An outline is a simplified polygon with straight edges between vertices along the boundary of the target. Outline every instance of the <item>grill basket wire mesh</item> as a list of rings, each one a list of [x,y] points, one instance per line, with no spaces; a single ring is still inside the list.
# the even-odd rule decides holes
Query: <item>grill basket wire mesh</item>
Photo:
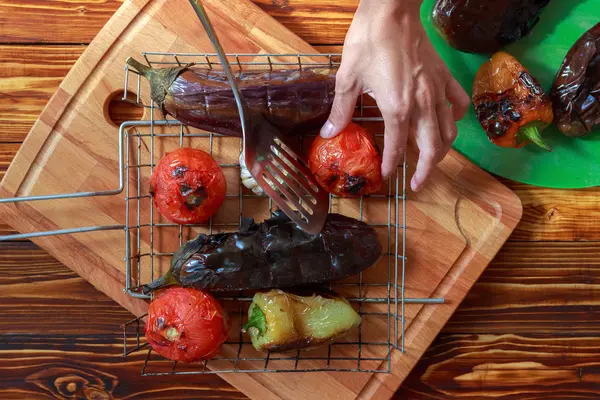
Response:
[[[153,102],[144,105],[142,92],[149,93],[147,83],[136,71],[125,66],[124,100],[146,108],[146,120],[124,122],[125,145],[126,207],[126,292],[133,296],[142,297],[135,289],[153,280],[166,271],[170,257],[177,248],[200,232],[209,234],[236,230],[242,217],[252,217],[259,221],[270,216],[274,208],[270,198],[256,195],[241,185],[238,157],[242,148],[241,139],[195,130],[174,120],[168,120]],[[367,222],[377,230],[385,253],[378,264],[355,277],[344,281],[331,283],[330,288],[345,296],[362,316],[362,324],[347,336],[321,349],[280,353],[259,353],[252,346],[249,337],[241,332],[252,294],[243,292],[225,297],[213,292],[228,312],[232,321],[232,332],[219,356],[201,363],[185,364],[167,360],[155,353],[143,339],[144,315],[123,324],[124,338],[124,357],[138,350],[147,351],[141,375],[190,374],[240,372],[355,371],[389,373],[392,348],[405,352],[405,303],[441,303],[443,299],[407,299],[404,295],[405,288],[406,204],[406,162],[378,193],[357,199],[345,199],[330,195],[330,212],[339,212]],[[153,208],[152,199],[147,190],[149,178],[158,159],[167,151],[183,146],[201,148],[214,156],[227,176],[228,188],[223,213],[219,212],[206,224],[183,227],[164,220]],[[309,54],[295,55],[268,54],[234,54],[228,56],[233,68],[296,68],[339,65],[340,54]],[[147,52],[142,55],[151,67],[181,66],[191,62],[209,68],[220,68],[216,55]],[[374,101],[364,94],[356,107],[354,121],[372,128],[381,147],[383,134],[382,120]],[[223,149],[236,150],[223,157]],[[386,212],[374,212],[375,207]]]

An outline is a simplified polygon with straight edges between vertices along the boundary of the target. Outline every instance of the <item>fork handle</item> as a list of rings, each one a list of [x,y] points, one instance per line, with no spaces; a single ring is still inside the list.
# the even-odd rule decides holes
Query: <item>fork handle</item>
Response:
[[[233,91],[234,96],[240,117],[242,130],[244,137],[246,133],[245,118],[246,102],[232,73],[231,68],[220,42],[203,6],[199,0],[188,0],[194,9],[202,24],[212,44],[216,51],[225,73]]]

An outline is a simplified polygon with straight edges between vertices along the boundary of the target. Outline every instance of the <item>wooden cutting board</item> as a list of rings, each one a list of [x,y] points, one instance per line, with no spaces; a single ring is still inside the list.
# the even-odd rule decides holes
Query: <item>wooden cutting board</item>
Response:
[[[452,150],[435,172],[428,187],[419,193],[408,193],[407,212],[406,297],[445,297],[444,305],[406,304],[405,354],[393,349],[391,373],[346,373],[322,372],[278,374],[254,373],[220,374],[223,378],[254,399],[305,399],[318,393],[319,398],[386,398],[392,395],[438,333],[515,227],[521,216],[521,203],[514,193]],[[213,49],[186,0],[131,0],[125,2],[88,48],[65,79],[38,119],[2,181],[1,188],[3,197],[115,189],[118,185],[118,127],[108,119],[107,104],[122,89],[124,81],[124,60],[131,55],[139,59],[142,51],[213,53]],[[125,239],[123,231],[100,232],[34,239],[36,243],[137,316],[146,313],[147,302],[125,295]],[[312,47],[246,0],[203,0],[227,53],[316,53]],[[113,196],[2,205],[0,215],[19,232],[26,232],[97,225],[135,224],[135,214],[126,222],[124,194]],[[239,218],[237,198],[240,188],[237,168],[226,170],[230,197],[215,219],[225,221],[232,216]],[[370,222],[386,223],[389,213],[394,219],[396,211],[393,201],[389,209],[387,200],[364,203],[364,219]],[[213,156],[222,163],[233,163],[240,149],[237,138],[220,138],[213,143]],[[139,179],[142,192],[147,190],[148,170],[138,175],[133,167],[126,176],[130,188],[136,188]],[[173,250],[173,235],[156,233],[153,242],[155,251]],[[245,215],[263,218],[265,209],[259,198],[256,204],[246,203],[243,209]],[[387,264],[385,260],[365,275],[365,280],[387,278]],[[334,206],[337,211],[356,215],[358,200],[338,201]],[[176,145],[172,140],[155,144],[154,162]],[[136,145],[148,149],[147,137],[135,143],[135,137],[131,143],[131,162],[136,161]],[[381,239],[393,249],[394,231],[382,228]],[[140,219],[148,218],[150,203],[146,200],[139,210]],[[381,334],[382,325],[375,322],[365,327],[369,333]],[[139,250],[149,245],[149,236],[141,233]],[[409,177],[415,165],[412,152],[409,157]],[[155,273],[164,271],[164,263],[156,262]],[[147,101],[148,89],[142,84],[142,100]],[[188,144],[203,148],[205,141]],[[161,220],[154,212],[155,223]]]

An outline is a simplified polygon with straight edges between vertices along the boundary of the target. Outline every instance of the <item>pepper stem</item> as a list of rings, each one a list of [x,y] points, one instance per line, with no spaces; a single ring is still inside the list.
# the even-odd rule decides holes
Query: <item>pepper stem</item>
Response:
[[[552,147],[542,139],[538,126],[538,124],[530,124],[521,128],[517,134],[517,143],[521,143],[526,140],[527,140],[535,144],[541,148],[547,151],[552,151]]]
[[[248,321],[242,329],[243,332],[247,332],[249,328],[255,328],[258,332],[258,336],[262,336],[266,330],[266,318],[264,313],[260,307],[255,303]]]

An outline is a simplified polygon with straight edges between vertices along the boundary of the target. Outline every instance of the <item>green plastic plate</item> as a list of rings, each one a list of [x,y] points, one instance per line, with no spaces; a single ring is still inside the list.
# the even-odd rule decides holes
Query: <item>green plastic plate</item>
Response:
[[[546,152],[529,145],[519,149],[511,149],[501,148],[490,143],[476,118],[472,105],[465,118],[458,123],[459,133],[454,145],[455,149],[480,167],[494,174],[516,181],[533,185],[554,188],[582,188],[600,185],[600,129],[596,129],[585,138],[569,138],[561,134],[553,124],[541,133],[553,147],[553,152]],[[576,40],[586,31],[600,21],[600,0],[552,0],[542,13],[539,22],[528,36],[508,46],[504,50],[516,57],[539,81],[548,93],[555,76],[566,54]],[[435,0],[425,0],[422,7],[421,16],[427,32],[435,47],[447,64],[454,76],[468,93],[471,93],[473,77],[481,64],[487,60],[490,56],[469,54],[456,50],[447,44],[435,30],[432,24],[431,13]]]

